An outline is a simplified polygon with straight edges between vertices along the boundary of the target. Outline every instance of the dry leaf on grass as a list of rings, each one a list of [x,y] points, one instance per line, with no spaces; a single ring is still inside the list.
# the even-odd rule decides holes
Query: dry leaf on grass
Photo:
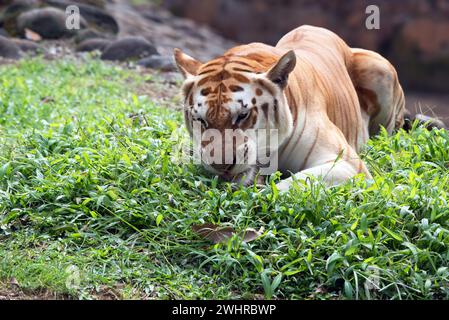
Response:
[[[218,243],[223,242],[232,237],[234,233],[234,229],[231,227],[224,227],[220,228],[220,226],[210,223],[206,223],[201,225],[193,225],[192,227],[193,231],[203,238],[211,241],[214,243]]]
[[[46,104],[46,103],[55,102],[54,98],[50,97],[45,97],[41,99],[41,103]]]
[[[244,242],[250,242],[255,240],[260,237],[263,231],[262,229],[258,231],[255,230],[251,228],[247,228],[244,232],[243,239]]]

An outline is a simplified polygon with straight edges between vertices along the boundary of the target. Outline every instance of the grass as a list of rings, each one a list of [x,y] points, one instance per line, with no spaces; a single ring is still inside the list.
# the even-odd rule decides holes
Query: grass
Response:
[[[359,177],[339,187],[326,189],[317,181],[298,185],[287,194],[279,195],[274,187],[275,174],[264,190],[245,188],[235,191],[226,183],[219,182],[191,164],[172,161],[173,148],[177,145],[171,134],[183,124],[181,113],[154,104],[151,97],[134,95],[146,79],[137,73],[91,59],[49,62],[36,58],[0,68],[0,282],[14,281],[27,290],[43,289],[81,299],[101,298],[109,291],[117,298],[256,299],[449,299],[449,204],[449,137],[447,131],[427,131],[416,126],[409,135],[402,130],[390,138],[383,132],[369,143],[363,155],[374,175],[374,181],[367,182]],[[236,235],[224,244],[212,244],[199,238],[192,230],[192,225],[206,222],[219,223],[242,231],[249,227],[264,230],[262,236],[253,242],[245,243]]]

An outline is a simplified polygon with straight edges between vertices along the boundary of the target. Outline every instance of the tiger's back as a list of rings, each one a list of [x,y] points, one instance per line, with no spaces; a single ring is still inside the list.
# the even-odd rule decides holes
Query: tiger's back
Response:
[[[288,84],[285,91],[296,126],[301,122],[297,116],[303,109],[319,118],[325,113],[330,121],[342,132],[350,145],[357,151],[368,140],[369,136],[376,134],[381,126],[385,127],[389,133],[396,129],[401,127],[405,104],[404,95],[394,68],[388,61],[373,51],[349,48],[340,37],[327,29],[309,26],[302,26],[285,35],[274,47],[259,43],[255,43],[236,47],[229,50],[225,54],[248,57],[262,63],[267,68],[289,50],[294,50],[297,57],[297,63],[295,68],[289,76]],[[387,115],[383,117],[375,117],[382,113]],[[389,87],[393,88],[392,92],[387,93]]]

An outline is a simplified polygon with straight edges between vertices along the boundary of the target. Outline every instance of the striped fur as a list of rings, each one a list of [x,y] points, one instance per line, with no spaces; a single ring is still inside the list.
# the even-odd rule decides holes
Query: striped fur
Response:
[[[370,174],[357,153],[371,135],[376,134],[382,125],[390,133],[404,124],[404,95],[394,68],[388,61],[375,52],[348,47],[342,39],[328,30],[310,26],[302,26],[285,35],[274,48],[258,42],[229,49],[223,56],[203,64],[175,49],[175,59],[179,68],[186,78],[183,88],[185,100],[185,119],[188,130],[192,133],[192,123],[199,120],[204,127],[223,131],[227,129],[259,129],[278,128],[280,142],[278,152],[279,170],[287,175],[293,172],[294,176],[281,181],[277,187],[282,190],[288,189],[294,179],[304,179],[308,176],[322,176],[329,185],[338,184],[360,173],[370,178]],[[249,183],[258,169],[243,165],[218,166],[208,165],[207,169],[226,178],[246,176]],[[242,146],[236,146],[235,153]]]

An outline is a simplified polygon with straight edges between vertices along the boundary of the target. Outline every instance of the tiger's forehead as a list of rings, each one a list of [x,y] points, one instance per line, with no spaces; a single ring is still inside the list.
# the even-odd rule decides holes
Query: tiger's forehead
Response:
[[[250,92],[255,76],[263,72],[263,67],[257,62],[247,58],[238,56],[224,56],[203,64],[198,71],[195,83],[195,87],[197,95],[204,98],[200,100],[207,100],[212,106],[225,104],[238,97]]]
[[[254,73],[260,73],[264,72],[266,68],[262,65],[256,61],[242,56],[230,55],[226,55],[228,56],[223,56],[210,61],[202,65],[198,71],[198,76],[207,75],[211,76],[213,74],[217,75],[221,73],[221,76],[225,78],[232,77],[233,73],[247,72]]]

